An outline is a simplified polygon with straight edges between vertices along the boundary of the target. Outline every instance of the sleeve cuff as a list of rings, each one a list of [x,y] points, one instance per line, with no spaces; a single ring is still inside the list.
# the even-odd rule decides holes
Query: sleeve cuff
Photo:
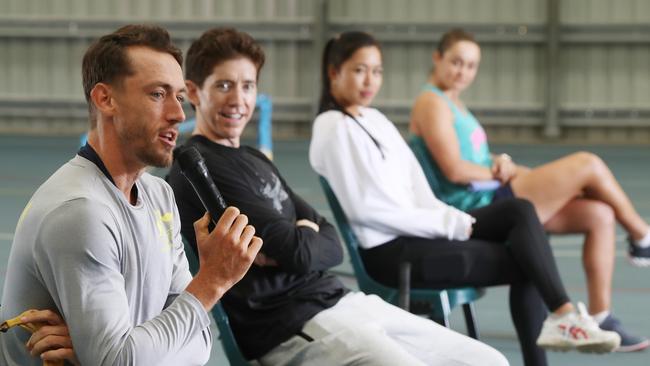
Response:
[[[461,240],[465,240],[469,239],[470,233],[470,229],[472,225],[476,220],[475,218],[468,214],[461,211],[456,211],[456,219],[457,217],[455,228],[452,239]]]
[[[195,314],[197,314],[198,321],[202,328],[209,327],[211,321],[208,313],[205,309],[201,303],[194,295],[187,291],[183,291],[178,297],[175,301],[180,301],[184,302],[193,309]]]

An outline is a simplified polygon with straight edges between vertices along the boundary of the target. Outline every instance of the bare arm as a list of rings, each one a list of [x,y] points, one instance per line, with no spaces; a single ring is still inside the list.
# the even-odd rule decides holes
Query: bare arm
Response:
[[[515,177],[518,171],[518,166],[514,163],[509,155],[505,154],[500,154],[492,156],[493,163],[491,169],[494,178],[498,180],[502,183],[506,183]]]
[[[453,183],[465,184],[475,180],[487,180],[494,179],[491,169],[461,159],[459,143],[453,125],[453,114],[446,101],[432,91],[421,94],[416,100],[411,114],[410,127],[411,131],[424,139],[428,149],[444,175]]]

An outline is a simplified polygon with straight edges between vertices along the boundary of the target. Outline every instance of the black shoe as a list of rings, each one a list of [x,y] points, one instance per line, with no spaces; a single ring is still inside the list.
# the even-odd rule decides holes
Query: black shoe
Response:
[[[621,338],[620,346],[614,352],[633,352],[642,350],[650,346],[650,341],[642,337],[631,335],[624,330],[621,322],[610,314],[605,319],[599,326],[603,330],[613,331],[619,334]]]
[[[643,248],[638,246],[634,244],[632,239],[628,237],[628,259],[630,262],[632,264],[639,267],[646,267],[650,266],[650,247]]]

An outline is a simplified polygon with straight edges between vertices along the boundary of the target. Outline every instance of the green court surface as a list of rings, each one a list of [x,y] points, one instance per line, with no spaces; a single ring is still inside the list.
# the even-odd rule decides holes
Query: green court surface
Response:
[[[78,145],[78,138],[57,138],[1,136],[0,144],[0,284],[4,283],[7,259],[16,223],[22,209],[36,188],[63,163],[73,157]],[[495,152],[505,152],[514,157],[517,162],[530,166],[534,166],[572,152],[583,150],[595,152],[606,161],[637,208],[646,219],[650,219],[650,195],[647,191],[650,180],[650,167],[647,162],[650,155],[650,148],[634,146],[598,146],[584,147],[559,145],[500,145],[492,147]],[[617,254],[613,296],[613,312],[635,333],[650,336],[650,318],[646,312],[650,306],[650,269],[637,269],[626,263],[624,234],[619,230],[617,237]],[[522,365],[518,344],[508,311],[507,288],[490,288],[486,296],[476,304],[479,325],[483,341],[495,347],[505,354],[512,365]],[[294,190],[328,217],[332,217],[315,175],[310,169],[307,155],[308,141],[276,142],[274,154],[277,165]],[[563,279],[573,301],[586,301],[585,283],[581,262],[581,238],[577,236],[552,236],[551,241]],[[650,351],[627,354],[585,355],[574,353],[549,353],[550,365],[650,365]],[[347,260],[334,269],[350,287],[357,287]],[[227,361],[215,336],[215,345],[209,365],[226,365]],[[462,311],[455,311],[451,319],[453,328],[465,333]],[[153,170],[154,174],[163,174],[164,170]]]

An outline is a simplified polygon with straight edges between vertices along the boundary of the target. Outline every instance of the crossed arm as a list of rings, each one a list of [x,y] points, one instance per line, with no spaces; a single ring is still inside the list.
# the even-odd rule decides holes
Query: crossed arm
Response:
[[[37,310],[26,314],[21,319],[21,323],[26,323],[43,324],[40,328],[33,333],[26,344],[28,350],[32,356],[38,357],[45,361],[51,361],[53,362],[66,360],[75,366],[79,366],[80,364],[74,351],[71,338],[66,325],[59,314],[51,310]]]
[[[149,296],[147,306],[163,309],[160,314],[139,324],[133,324],[129,311],[128,294],[124,291],[126,278],[121,274],[119,258],[124,255],[106,243],[112,242],[107,238],[106,220],[101,221],[97,212],[78,211],[82,204],[72,209],[79,215],[54,215],[58,218],[73,217],[89,230],[68,235],[63,222],[55,220],[47,225],[48,240],[54,242],[57,253],[41,249],[36,254],[46,283],[65,319],[65,323],[50,314],[47,321],[53,326],[44,327],[34,335],[28,347],[32,354],[44,357],[73,360],[75,352],[82,364],[110,364],[117,363],[156,364],[171,357],[181,363],[186,359],[197,359],[209,354],[210,339],[208,311],[231,286],[241,279],[250,266],[261,245],[261,240],[253,235],[254,231],[247,223],[247,219],[234,208],[228,208],[213,231],[208,232],[209,217],[205,216],[196,223],[201,269],[192,280],[181,246],[173,248],[174,264],[170,287],[166,296],[161,292],[144,294]],[[90,237],[96,242],[85,247],[68,243],[89,242]],[[127,262],[125,270],[132,270]],[[74,265],[77,271],[68,271]],[[74,340],[75,349],[70,340]]]

